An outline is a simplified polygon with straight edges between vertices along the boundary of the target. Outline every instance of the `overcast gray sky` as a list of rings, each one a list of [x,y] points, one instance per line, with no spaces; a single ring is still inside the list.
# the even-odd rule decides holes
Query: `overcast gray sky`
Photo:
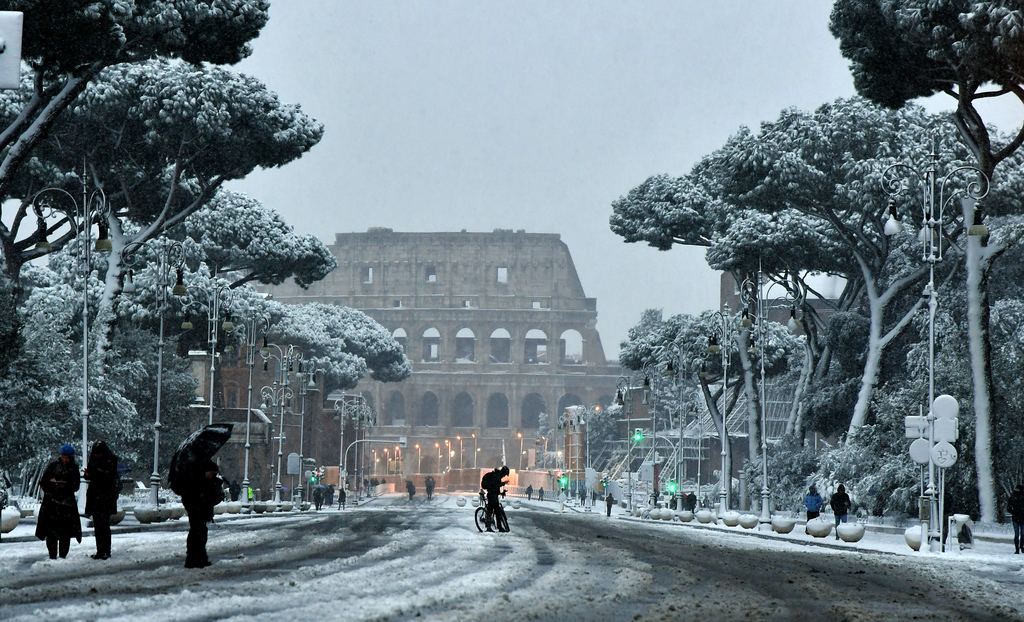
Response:
[[[610,203],[654,173],[685,174],[696,160],[717,148],[742,125],[755,126],[791,106],[807,109],[853,93],[852,80],[827,25],[832,3],[824,0],[720,0],[716,2],[524,1],[520,2],[276,0],[253,55],[238,68],[265,81],[284,101],[296,102],[327,126],[324,140],[302,159],[281,169],[256,173],[233,186],[280,212],[300,233],[314,233],[330,244],[335,233],[387,226],[397,231],[490,231],[496,228],[559,233],[570,249],[587,295],[598,299],[598,324],[607,356],[617,359],[620,342],[645,308],[662,308],[666,315],[718,307],[718,276],[707,267],[702,249],[680,248],[662,253],[644,245],[626,244],[609,230]]]

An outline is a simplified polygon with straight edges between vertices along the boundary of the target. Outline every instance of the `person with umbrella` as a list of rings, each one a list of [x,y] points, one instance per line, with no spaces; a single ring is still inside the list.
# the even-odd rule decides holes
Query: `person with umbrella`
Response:
[[[189,519],[189,532],[187,538],[185,568],[202,568],[211,565],[206,552],[208,533],[207,523],[213,520],[214,507],[224,499],[223,480],[218,474],[219,468],[211,458],[229,440],[233,424],[212,424],[194,433],[184,440],[172,456],[168,481],[173,491],[180,495]]]
[[[80,489],[80,478],[78,466],[74,460],[75,450],[72,445],[66,444],[60,447],[58,459],[48,465],[41,476],[39,485],[44,495],[38,511],[37,524],[35,535],[41,540],[45,540],[50,559],[66,558],[69,551],[72,536],[80,543],[82,536],[81,526],[75,493]]]
[[[120,485],[120,478],[117,471],[117,457],[102,440],[93,444],[84,474],[89,483],[86,494],[85,514],[92,517],[96,547],[96,552],[91,558],[100,560],[109,559],[111,551],[111,538],[110,523],[111,515],[117,512],[117,502]]]

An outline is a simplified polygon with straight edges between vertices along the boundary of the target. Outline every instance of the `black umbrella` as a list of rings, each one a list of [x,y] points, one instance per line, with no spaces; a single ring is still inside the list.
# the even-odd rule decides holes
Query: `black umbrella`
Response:
[[[195,465],[210,460],[215,453],[227,442],[231,435],[233,427],[233,423],[217,423],[205,427],[189,435],[179,446],[172,457],[169,470],[169,480],[172,490],[180,494],[179,487],[189,485],[187,481],[195,471]]]

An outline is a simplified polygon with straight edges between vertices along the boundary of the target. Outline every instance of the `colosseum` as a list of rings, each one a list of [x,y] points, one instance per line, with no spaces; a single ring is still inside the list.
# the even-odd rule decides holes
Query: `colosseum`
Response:
[[[378,227],[363,233],[339,233],[330,249],[338,261],[338,269],[305,291],[291,283],[266,289],[277,300],[288,303],[318,302],[348,306],[365,312],[389,330],[405,350],[414,372],[405,382],[386,384],[366,379],[355,389],[377,412],[377,426],[371,434],[383,444],[405,445],[401,471],[407,474],[492,466],[504,459],[513,469],[534,467],[535,452],[547,442],[539,433],[542,414],[558,414],[568,405],[606,405],[612,402],[620,368],[607,362],[597,329],[596,299],[586,297],[568,249],[558,234],[536,234],[517,231],[438,233],[404,233]]]

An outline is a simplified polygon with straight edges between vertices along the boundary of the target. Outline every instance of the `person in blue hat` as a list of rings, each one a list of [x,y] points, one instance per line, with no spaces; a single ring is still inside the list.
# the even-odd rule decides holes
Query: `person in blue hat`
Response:
[[[65,444],[60,448],[58,459],[50,463],[41,476],[39,485],[44,494],[38,510],[36,537],[45,541],[50,559],[67,558],[72,536],[80,543],[82,538],[81,525],[77,504],[76,493],[80,487],[79,468],[75,461],[75,449],[71,444]]]

